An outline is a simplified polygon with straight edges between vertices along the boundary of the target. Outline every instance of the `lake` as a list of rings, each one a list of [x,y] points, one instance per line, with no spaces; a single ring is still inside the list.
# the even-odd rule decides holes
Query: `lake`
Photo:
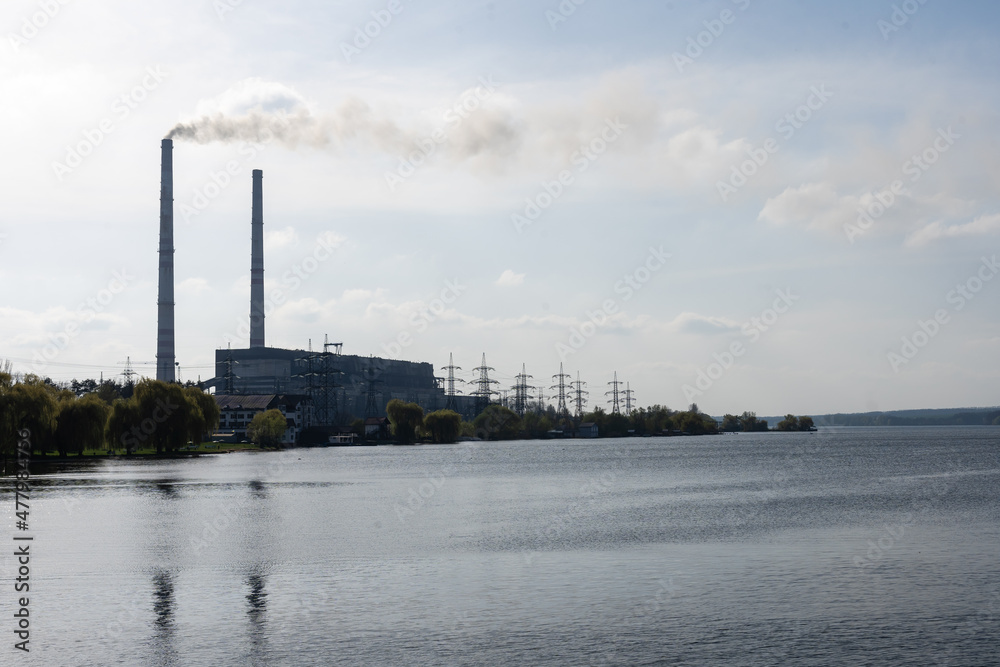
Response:
[[[471,443],[439,446],[306,449],[154,461],[101,460],[33,468],[31,497],[30,654],[15,650],[14,548],[2,550],[2,665],[974,665],[997,664],[1000,606],[1000,428],[928,428],[824,429],[817,433],[766,433],[697,437]],[[16,534],[12,482],[1,483],[7,545]]]

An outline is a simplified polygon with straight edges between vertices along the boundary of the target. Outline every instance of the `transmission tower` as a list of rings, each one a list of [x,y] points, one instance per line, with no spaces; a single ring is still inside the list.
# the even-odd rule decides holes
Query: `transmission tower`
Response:
[[[608,402],[612,405],[612,414],[620,414],[620,391],[619,386],[624,383],[617,380],[617,372],[614,372],[614,381],[607,383],[613,389],[605,393],[606,396],[613,396]]]
[[[374,358],[370,357],[369,365],[366,372],[367,376],[367,391],[365,411],[364,417],[366,421],[371,418],[379,416],[380,411],[378,407],[376,386],[383,381],[375,378]]]
[[[477,414],[482,412],[490,404],[492,396],[498,393],[491,385],[499,385],[498,381],[489,378],[489,372],[496,369],[486,366],[485,352],[482,357],[482,365],[472,370],[479,373],[479,378],[477,381],[478,389],[471,394],[476,397],[475,408]]]
[[[308,355],[297,360],[306,364],[305,372],[295,376],[305,378],[307,394],[311,397],[315,409],[316,421],[319,426],[333,426],[339,423],[339,410],[336,390],[341,386],[335,379],[341,372],[337,362],[342,350],[342,343],[330,343],[327,335],[325,339],[323,352],[312,352],[310,340]]]
[[[529,389],[535,389],[536,387],[527,384],[528,379],[534,377],[525,373],[525,364],[522,364],[522,372],[515,376],[515,384],[512,388],[514,392],[514,410],[518,415],[523,416],[528,406],[528,397]]]
[[[454,365],[453,360],[453,354],[449,353],[449,365],[441,369],[449,371],[446,383],[446,404],[445,409],[456,411],[457,406],[455,400],[456,393],[455,382],[465,382],[460,378],[456,378],[454,372],[462,369]]]
[[[131,387],[134,383],[133,379],[138,373],[133,369],[130,361],[130,357],[127,356],[124,369],[121,375],[125,377],[124,382],[125,386]]]
[[[633,407],[634,399],[633,401],[634,392],[630,389],[630,385],[626,381],[626,390],[623,392],[626,409],[625,410],[625,415],[631,415],[633,411]]]
[[[548,397],[545,394],[543,388],[539,387],[537,395],[537,412],[540,414],[544,412],[546,406],[545,402]]]
[[[579,372],[578,370],[577,379],[575,382],[571,382],[570,385],[572,387],[574,396],[573,401],[575,405],[575,415],[577,418],[581,418],[583,414],[583,406],[586,404],[589,393],[583,388],[587,386],[587,383],[581,381]]]
[[[558,382],[549,388],[554,389],[558,389],[558,398],[557,411],[559,415],[563,415],[568,414],[566,402],[566,392],[567,386],[572,383],[567,383],[566,379],[572,377],[568,374],[564,374],[563,363],[560,363],[560,373],[551,377]]]

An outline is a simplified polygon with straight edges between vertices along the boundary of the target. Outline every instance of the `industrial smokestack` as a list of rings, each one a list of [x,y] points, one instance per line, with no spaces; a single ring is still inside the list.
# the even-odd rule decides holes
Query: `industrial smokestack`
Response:
[[[265,347],[264,277],[263,237],[262,170],[252,170],[252,221],[251,292],[250,317],[250,348]]]
[[[174,299],[173,221],[172,139],[163,139],[161,145],[161,185],[158,301],[158,322],[156,364],[156,379],[172,383],[175,379]]]

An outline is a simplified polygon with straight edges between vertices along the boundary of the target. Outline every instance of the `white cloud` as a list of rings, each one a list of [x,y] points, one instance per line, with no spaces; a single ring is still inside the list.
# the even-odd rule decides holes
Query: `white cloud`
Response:
[[[299,239],[296,230],[291,225],[283,229],[271,230],[265,230],[264,239],[265,249],[269,250],[273,250],[298,245]]]
[[[519,274],[515,273],[509,269],[504,271],[501,275],[495,282],[496,285],[506,287],[515,286],[523,284],[524,280],[526,274]]]
[[[738,331],[740,327],[738,322],[721,317],[708,316],[693,312],[682,312],[667,325],[668,330],[679,333],[697,334],[698,335],[727,333]]]
[[[994,214],[979,217],[968,223],[955,225],[946,225],[939,221],[934,222],[916,231],[908,236],[905,243],[906,247],[918,247],[944,239],[987,235],[1000,232],[1000,214]]]
[[[195,295],[197,295],[210,290],[209,284],[206,279],[198,277],[192,277],[184,280],[178,284],[177,288],[179,292]]]
[[[846,223],[853,222],[860,199],[852,196],[840,196],[830,183],[808,183],[797,187],[789,187],[777,196],[768,199],[758,216],[758,220],[781,226],[788,225],[800,225],[815,229],[828,229],[839,228]]]
[[[305,101],[297,92],[282,83],[265,81],[257,77],[252,77],[239,82],[214,98],[198,101],[195,114],[199,116],[221,114],[240,115],[256,110],[265,113],[272,113],[280,110],[289,111],[305,106]]]

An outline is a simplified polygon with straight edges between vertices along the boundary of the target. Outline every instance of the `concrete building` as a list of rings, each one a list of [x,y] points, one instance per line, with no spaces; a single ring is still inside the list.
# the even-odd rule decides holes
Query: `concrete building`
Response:
[[[384,416],[386,404],[393,398],[416,403],[427,412],[443,409],[448,401],[431,364],[352,355],[323,355],[305,350],[260,347],[247,349],[217,350],[215,378],[211,381],[219,394],[291,394],[311,396],[318,420],[322,422],[324,392],[329,397],[330,411],[336,410],[336,422],[347,426],[353,419]],[[475,401],[473,397],[455,396],[457,411],[470,419],[475,416]],[[366,414],[370,383],[375,385],[374,414]]]

